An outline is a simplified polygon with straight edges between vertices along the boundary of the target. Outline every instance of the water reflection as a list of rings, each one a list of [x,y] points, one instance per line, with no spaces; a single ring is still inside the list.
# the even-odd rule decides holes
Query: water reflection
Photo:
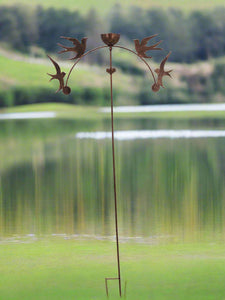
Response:
[[[212,138],[225,137],[225,131],[221,130],[134,130],[130,131],[129,130],[125,131],[114,131],[114,138],[118,140],[123,140],[146,139],[155,139],[164,138],[168,139],[168,138],[172,139],[181,138],[207,138],[211,137]],[[112,133],[110,132],[98,131],[96,132],[81,132],[77,133],[75,137],[79,139],[98,139],[96,140],[103,139],[111,139]]]
[[[130,113],[130,112],[134,113],[141,112],[169,112],[180,111],[178,112],[185,111],[224,111],[225,109],[225,103],[202,103],[200,104],[176,104],[152,105],[132,106],[118,106],[114,108],[114,112],[120,113],[121,112],[126,113]],[[110,112],[110,108],[106,107],[104,107],[99,110],[102,112]]]
[[[1,235],[24,234],[85,234],[107,236],[114,235],[113,188],[111,153],[111,139],[74,139],[75,133],[110,130],[109,121],[97,122],[80,122],[52,120],[5,121],[1,123],[0,166],[0,225]],[[117,164],[119,227],[121,236],[168,237],[175,240],[186,239],[194,240],[223,238],[225,229],[225,190],[224,183],[225,177],[224,138],[199,138],[193,139],[129,139],[122,141],[116,140],[116,160]],[[224,123],[215,123],[213,127],[211,123],[186,123],[146,121],[142,120],[128,121],[116,121],[116,127],[122,130],[131,130],[136,129],[145,130],[190,128],[194,130],[202,130],[207,128],[211,130],[224,129]]]
[[[1,113],[0,116],[0,120],[4,120],[19,119],[32,119],[49,118],[54,118],[56,117],[56,113],[54,112],[23,112],[19,113]]]

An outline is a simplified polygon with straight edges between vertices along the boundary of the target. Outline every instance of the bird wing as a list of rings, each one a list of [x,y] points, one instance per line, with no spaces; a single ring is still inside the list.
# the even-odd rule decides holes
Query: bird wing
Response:
[[[66,39],[72,42],[75,46],[79,46],[80,44],[79,40],[75,38],[61,36],[61,38]]]
[[[171,50],[167,55],[162,61],[160,65],[160,71],[164,71],[164,67],[167,60],[171,53]]]
[[[154,34],[154,35],[147,37],[143,39],[142,38],[141,45],[141,46],[145,46],[149,40],[157,36],[159,34]]]
[[[61,72],[61,70],[57,62],[52,59],[49,55],[47,55],[54,65],[56,69],[57,74],[60,74]]]

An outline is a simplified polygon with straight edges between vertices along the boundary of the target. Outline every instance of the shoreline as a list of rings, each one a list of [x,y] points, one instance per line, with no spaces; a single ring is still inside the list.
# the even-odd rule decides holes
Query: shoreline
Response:
[[[32,114],[41,113],[44,115],[50,111],[55,118],[66,119],[86,119],[93,120],[110,119],[110,113],[106,112],[102,112],[103,107],[95,106],[85,106],[69,104],[59,103],[43,103],[41,104],[30,104],[1,109],[0,112],[0,120],[4,118],[4,115],[8,114],[10,118],[11,114],[18,114],[18,118],[23,117],[22,113],[29,117],[28,113]],[[140,106],[137,106],[137,112],[133,112],[133,106],[131,112],[129,107],[127,107],[128,111],[126,112],[122,111],[118,112],[118,107],[115,106],[115,119],[126,119],[128,118],[133,119],[137,118],[162,119],[186,120],[191,119],[220,119],[225,120],[225,104],[223,103],[221,104],[202,104],[205,110],[200,110],[200,106],[197,104],[197,110],[166,110],[159,110],[159,105],[155,106],[157,110],[153,111],[140,111]],[[162,108],[168,107],[168,105],[161,105]],[[213,105],[212,110],[209,111],[210,105]],[[190,104],[190,108],[194,106],[194,104]],[[177,109],[178,105],[174,105],[176,109]],[[145,107],[143,105],[143,110]],[[218,108],[221,107],[221,110]]]

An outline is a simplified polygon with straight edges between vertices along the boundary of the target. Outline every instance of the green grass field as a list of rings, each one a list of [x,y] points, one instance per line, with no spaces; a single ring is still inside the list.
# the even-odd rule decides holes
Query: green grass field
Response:
[[[52,94],[56,91],[58,87],[56,80],[49,82],[49,77],[47,73],[54,74],[55,70],[51,62],[47,59],[29,59],[29,57],[13,52],[9,53],[7,57],[3,53],[0,57],[0,64],[4,72],[0,77],[0,90],[6,90],[16,86],[21,87],[47,88],[52,89]],[[78,87],[109,88],[109,79],[105,71],[105,66],[89,65],[80,63],[73,71],[69,81],[69,85],[72,89]],[[132,74],[123,73],[118,68],[113,81],[114,88],[119,92],[119,103],[125,105],[130,105],[137,103],[134,99],[140,88],[141,80],[141,76],[132,76]],[[123,114],[121,113],[116,115],[117,118],[138,117],[149,118],[150,115],[153,118],[213,118],[220,119],[225,117],[224,112],[188,112],[190,113],[182,112],[179,113],[173,112],[168,113],[161,112],[157,113],[137,113],[133,114],[127,113]],[[40,104],[35,105],[31,105],[6,109],[4,111],[14,112],[35,110],[50,110],[59,111],[59,117],[74,118],[78,118],[84,115],[78,106],[58,104],[59,106],[55,104]],[[175,64],[177,63],[170,64],[173,70],[173,81],[169,78],[165,78],[165,86],[174,85],[174,89],[181,84],[181,75],[198,64],[200,69],[208,68],[218,62],[224,62],[224,57],[212,60],[206,63],[199,63],[187,65]],[[130,53],[115,51],[115,59],[119,58],[121,53],[124,60],[131,58]],[[60,61],[61,70],[67,72],[72,65],[64,61]],[[92,108],[80,108],[86,112],[91,111],[91,116],[96,109]],[[149,93],[152,93],[151,88],[153,81],[149,73]],[[139,60],[135,57],[134,62],[137,66],[141,66]],[[157,66],[152,60],[151,65],[153,69]],[[96,118],[96,113],[93,117]],[[98,113],[98,118],[100,117]]]
[[[51,62],[46,60],[40,63],[30,62],[25,60],[18,60],[11,58],[0,56],[0,64],[2,69],[4,69],[4,76],[0,76],[0,87],[4,88],[17,85],[24,86],[46,86],[58,89],[57,88],[57,82],[48,83],[50,77],[46,74],[49,73],[55,74],[55,70]],[[101,74],[101,72],[95,72],[90,66],[90,68],[83,66],[82,67],[78,66],[78,68],[74,70],[71,76],[71,80],[72,84],[76,84],[82,86],[98,86],[104,84],[104,78]],[[60,68],[68,72],[69,68],[69,64],[65,67],[64,65]],[[104,71],[102,69],[102,74]]]
[[[60,300],[64,299],[89,300],[93,299],[97,300],[106,299],[105,293],[104,278],[116,276],[115,243],[104,241],[85,241],[56,238],[54,239],[45,239],[28,243],[13,242],[0,245],[1,282],[0,289],[0,298],[6,300],[40,300],[45,299]],[[225,244],[194,244],[154,245],[123,243],[120,248],[121,252],[121,266],[123,286],[127,280],[127,300],[144,300],[148,299],[161,300],[225,300]],[[117,281],[109,282],[110,299],[119,299]]]
[[[0,89],[7,89],[13,86],[34,87],[52,87],[53,92],[58,89],[58,82],[55,81],[49,82],[50,77],[46,73],[55,74],[55,69],[52,63],[48,59],[39,61],[37,60],[33,60],[29,61],[29,58],[25,56],[20,55],[18,60],[17,55],[12,53],[10,58],[0,54],[0,64],[2,69],[4,69],[4,73],[0,77]],[[69,80],[69,86],[92,87],[98,87],[100,88],[109,86],[108,76],[106,76],[105,67],[100,67],[96,65],[91,66],[89,65],[80,63],[73,71]],[[131,92],[136,91],[137,87],[133,80],[131,75],[122,73],[119,69],[114,79],[115,86],[119,89],[126,89]],[[57,60],[60,66],[62,71],[65,71],[68,75],[69,69],[72,65],[64,61],[62,62]],[[137,78],[135,83],[138,81]]]
[[[5,4],[9,5],[16,4],[20,3],[28,5],[42,5],[45,7],[66,8],[72,10],[78,10],[85,13],[92,8],[94,8],[103,15],[109,12],[112,7],[117,3],[121,4],[125,8],[132,5],[138,6],[144,8],[149,8],[157,6],[163,8],[174,7],[179,8],[186,12],[189,11],[198,9],[200,10],[213,8],[217,6],[224,6],[225,4],[223,0],[213,0],[215,1],[207,0],[184,0],[180,1],[176,0],[160,0],[162,1],[154,0],[149,1],[143,0],[132,0],[130,1],[126,0],[122,1],[114,0],[107,1],[101,0],[75,0],[77,1],[69,0],[62,1],[58,0],[49,0],[45,1],[41,0],[35,0],[31,1],[25,0],[0,0],[0,5]]]
[[[54,74],[55,70],[51,62],[47,59],[36,59],[10,51],[6,55],[6,50],[0,49],[0,63],[1,67],[4,71],[0,77],[0,90],[5,90],[16,86],[29,87],[45,87],[52,88],[53,94],[58,88],[58,83],[56,80],[49,82],[49,77],[46,73]],[[109,79],[105,71],[106,66],[90,65],[80,62],[74,69],[69,80],[69,86],[72,88],[76,86],[83,87],[89,87],[98,88],[109,87]],[[113,79],[113,84],[115,88],[125,100],[121,101],[127,105],[132,105],[134,100],[132,99],[138,92],[143,81],[141,76],[134,76],[128,73],[124,73],[117,67],[117,71]],[[169,78],[165,78],[165,86],[174,85],[175,83],[175,88],[183,84],[180,79],[183,73],[190,69],[199,65],[199,69],[209,68],[218,61],[224,62],[225,58],[224,57],[212,60],[206,63],[199,62],[194,64],[184,65],[173,63],[169,63],[168,67],[173,69],[173,81]],[[137,67],[147,71],[145,67],[138,58],[129,53],[115,49],[115,52],[113,56],[116,61],[121,60],[121,56],[124,61],[129,61]],[[69,68],[73,65],[65,61],[58,61],[61,67],[61,71],[65,71],[68,75]],[[153,82],[150,72],[146,73],[149,79],[149,91],[151,94],[151,86]],[[155,69],[157,65],[153,60],[150,63],[153,70]]]

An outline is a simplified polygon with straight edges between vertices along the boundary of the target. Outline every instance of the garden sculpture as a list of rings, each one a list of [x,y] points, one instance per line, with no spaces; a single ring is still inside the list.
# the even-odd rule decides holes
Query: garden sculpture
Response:
[[[114,195],[115,219],[115,224],[117,259],[117,264],[118,276],[115,278],[105,278],[105,282],[107,297],[108,295],[108,280],[118,280],[119,294],[121,298],[122,296],[121,276],[120,265],[119,238],[118,227],[117,199],[116,186],[116,175],[115,160],[114,137],[114,130],[113,107],[113,75],[117,70],[112,65],[112,49],[119,48],[128,51],[134,54],[140,58],[145,64],[151,73],[154,82],[152,86],[153,93],[159,91],[160,87],[164,88],[163,81],[162,82],[164,76],[171,76],[172,70],[166,71],[164,70],[165,64],[171,53],[170,51],[165,58],[161,61],[160,67],[154,70],[157,76],[155,79],[155,75],[150,66],[144,58],[152,58],[152,56],[146,54],[147,51],[162,50],[162,48],[156,47],[162,42],[161,40],[152,45],[147,46],[150,40],[151,40],[157,36],[157,34],[145,38],[140,42],[136,39],[134,40],[135,48],[136,52],[126,47],[116,45],[120,38],[120,34],[112,33],[108,33],[106,34],[101,34],[101,38],[105,45],[97,47],[86,52],[85,53],[86,47],[87,38],[83,38],[80,43],[76,38],[66,37],[62,36],[61,38],[71,41],[75,47],[68,47],[58,43],[58,45],[64,49],[58,53],[73,52],[77,55],[69,59],[74,60],[75,61],[70,70],[67,77],[65,85],[64,82],[65,72],[61,72],[59,65],[49,56],[48,56],[54,65],[57,73],[55,75],[47,74],[51,76],[50,81],[56,78],[59,82],[59,87],[56,92],[62,91],[65,95],[71,94],[71,89],[68,85],[68,81],[70,77],[72,71],[79,61],[84,57],[90,53],[103,48],[109,48],[109,68],[106,69],[106,71],[110,76],[110,85],[111,107],[111,121],[112,143],[112,151],[113,173]]]

